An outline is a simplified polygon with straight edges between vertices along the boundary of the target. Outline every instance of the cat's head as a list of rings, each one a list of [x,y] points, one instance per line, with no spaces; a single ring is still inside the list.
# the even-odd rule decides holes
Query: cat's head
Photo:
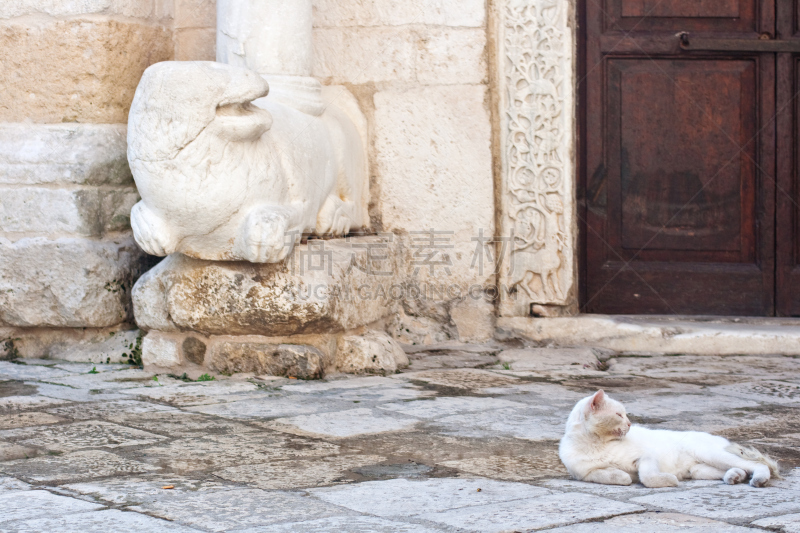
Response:
[[[598,390],[595,394],[578,402],[570,416],[569,422],[574,429],[579,429],[604,439],[624,437],[629,431],[631,424],[624,407],[621,403],[608,397],[603,390]]]

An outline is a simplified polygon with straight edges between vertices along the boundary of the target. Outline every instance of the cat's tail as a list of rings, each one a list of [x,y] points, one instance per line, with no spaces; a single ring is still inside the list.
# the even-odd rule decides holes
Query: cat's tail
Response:
[[[760,463],[766,465],[769,469],[772,478],[778,479],[782,479],[780,475],[779,468],[777,461],[753,447],[748,447],[733,443],[724,449],[749,461]]]

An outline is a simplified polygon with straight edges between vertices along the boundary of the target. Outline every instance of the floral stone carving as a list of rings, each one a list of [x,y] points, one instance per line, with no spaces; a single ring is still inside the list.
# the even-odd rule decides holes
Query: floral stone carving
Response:
[[[573,97],[574,91],[572,13],[570,3],[564,0],[507,0],[500,8],[500,55],[504,71],[500,73],[501,135],[503,161],[501,202],[503,235],[512,243],[504,251],[500,277],[507,290],[503,292],[500,314],[507,316],[528,316],[533,304],[567,304],[574,281],[574,205],[573,166],[574,136]]]
[[[337,92],[336,105],[329,103],[320,114],[308,114],[267,97],[268,84],[260,74],[247,69],[214,62],[162,62],[147,68],[139,84],[130,111],[128,127],[128,159],[142,200],[132,208],[131,223],[137,243],[148,253],[161,256],[177,252],[204,260],[244,260],[257,263],[282,262],[305,231],[338,236],[367,224],[367,171],[363,140],[355,123],[358,104]]]

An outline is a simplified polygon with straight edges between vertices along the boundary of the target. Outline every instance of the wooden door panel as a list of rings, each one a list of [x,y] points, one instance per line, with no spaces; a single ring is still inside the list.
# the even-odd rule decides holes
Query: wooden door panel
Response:
[[[582,181],[581,189],[584,254],[582,294],[583,312],[733,315],[772,315],[775,309],[775,156],[775,53],[682,51],[675,34],[685,30],[712,39],[751,39],[775,29],[774,4],[749,0],[629,0],[587,0],[584,16],[585,39],[584,80],[581,86],[583,108]]]
[[[645,16],[667,18],[738,18],[740,13],[739,0],[622,0],[621,13],[623,17],[641,17]]]
[[[758,32],[758,2],[754,0],[607,0],[604,7],[601,0],[587,0],[589,7],[588,11],[593,12],[602,17],[606,31],[693,31],[726,32]]]
[[[619,184],[619,208],[621,212],[620,242],[622,249],[635,253],[644,250],[644,258],[662,256],[651,252],[674,250],[698,252],[692,260],[753,262],[754,256],[754,225],[755,153],[753,139],[756,133],[756,70],[754,61],[613,59],[608,61],[608,99],[619,101],[608,109],[619,110],[620,116],[609,115],[609,162],[610,180]]]

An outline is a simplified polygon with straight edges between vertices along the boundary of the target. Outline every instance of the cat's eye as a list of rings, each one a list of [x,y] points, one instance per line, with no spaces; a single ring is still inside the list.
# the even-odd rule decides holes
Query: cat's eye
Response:
[[[622,418],[623,416],[623,415],[619,413],[615,413],[618,414],[616,415]]]

